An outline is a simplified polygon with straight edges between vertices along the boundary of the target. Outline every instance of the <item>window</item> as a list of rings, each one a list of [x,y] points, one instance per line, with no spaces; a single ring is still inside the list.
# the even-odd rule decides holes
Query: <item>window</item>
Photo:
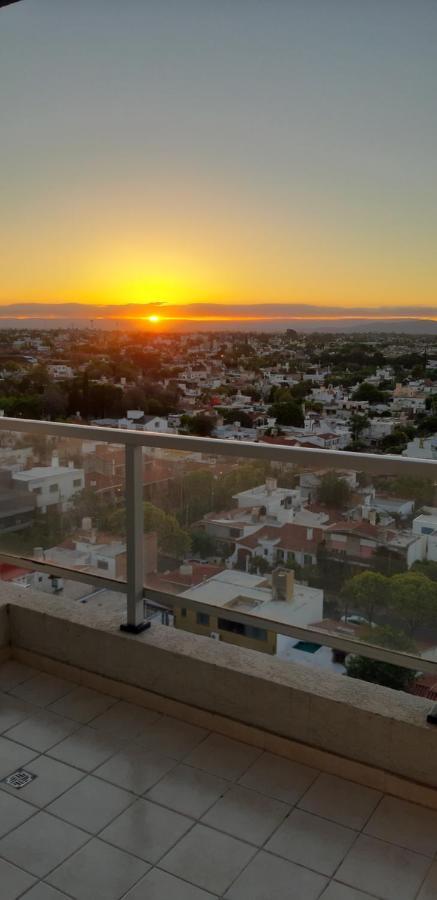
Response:
[[[181,608],[181,616],[182,618],[186,618],[187,614],[187,609],[185,608]]]
[[[238,634],[248,638],[263,641],[267,641],[267,631],[253,626],[245,625],[239,622],[235,622],[230,620],[219,618],[218,621],[218,627],[220,630],[227,631],[231,633]]]
[[[58,492],[59,487],[58,484],[54,483],[56,484],[51,484],[49,488],[50,493],[54,493]]]
[[[231,528],[230,531],[230,537],[235,538],[239,538],[241,533],[240,529],[238,528]]]
[[[81,487],[82,483],[81,479],[74,479],[73,482],[73,486],[76,487]]]
[[[294,562],[295,560],[295,553],[292,551],[288,551],[287,556],[287,561],[290,562]]]
[[[308,554],[304,554],[304,566],[307,566],[312,565],[312,556]]]
[[[108,561],[98,559],[97,562],[97,568],[103,570],[108,570]]]
[[[34,493],[37,495],[41,495],[42,493],[42,488],[40,485],[39,487],[35,487],[33,490],[33,494]]]
[[[202,613],[197,613],[196,616],[196,621],[198,625],[205,626],[209,626],[210,621],[210,617],[208,614]]]
[[[284,558],[284,551],[280,549],[278,549],[277,552],[277,559],[279,560],[283,560]]]

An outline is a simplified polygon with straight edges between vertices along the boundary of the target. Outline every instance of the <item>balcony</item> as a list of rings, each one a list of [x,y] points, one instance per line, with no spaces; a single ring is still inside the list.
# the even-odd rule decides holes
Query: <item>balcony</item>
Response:
[[[262,573],[232,566],[237,541],[221,567],[217,562],[191,559],[188,548],[165,545],[181,536],[164,532],[156,566],[149,565],[156,548],[144,522],[144,501],[149,502],[147,471],[161,472],[153,506],[181,505],[180,522],[199,524],[219,503],[211,494],[252,460],[269,465],[285,484],[294,483],[301,472],[335,469],[355,479],[354,473],[368,473],[362,484],[391,477],[419,480],[434,491],[435,462],[225,442],[59,424],[1,419],[0,432],[11,455],[28,441],[48,469],[56,443],[60,461],[74,455],[75,467],[86,471],[97,444],[126,454],[122,487],[103,493],[103,499],[122,512],[118,543],[126,548],[124,564],[101,570],[97,562],[114,559],[93,533],[95,553],[91,564],[83,534],[28,551],[27,525],[0,537],[1,563],[21,571],[21,581],[0,582],[0,866],[2,898],[101,900],[208,900],[212,898],[271,900],[431,900],[437,893],[437,728],[426,721],[434,702],[424,696],[346,677],[343,666],[331,664],[331,650],[421,673],[423,681],[436,675],[432,626],[418,627],[415,649],[401,650],[373,643],[359,628],[334,616],[333,588],[306,584],[312,573],[276,567],[276,556]],[[266,482],[270,512],[279,517],[278,532],[289,542],[302,535],[271,480]],[[263,521],[241,505],[238,513],[248,538],[264,528]],[[299,514],[301,523],[320,513],[308,497]],[[86,528],[92,531],[99,501],[94,489],[95,510],[89,507]],[[269,635],[269,652],[261,652],[255,630]],[[228,623],[216,639],[210,619]],[[169,475],[180,467],[188,475],[184,484]],[[187,514],[202,496],[202,517]],[[200,466],[213,477],[188,478]],[[42,538],[53,537],[36,517]],[[321,573],[331,578],[325,552]],[[203,566],[199,583],[193,583],[196,566]],[[320,648],[313,652],[296,649],[298,644]],[[186,491],[187,484],[198,486],[199,496]],[[318,603],[329,604],[320,621]],[[366,563],[373,572],[377,561],[372,555]],[[397,522],[395,530],[404,531],[408,522]],[[262,546],[270,553],[268,535]]]

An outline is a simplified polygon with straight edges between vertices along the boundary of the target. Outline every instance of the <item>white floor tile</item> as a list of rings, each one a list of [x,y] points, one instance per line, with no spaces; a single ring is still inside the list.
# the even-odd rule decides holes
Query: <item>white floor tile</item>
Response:
[[[55,887],[68,892],[68,896],[80,900],[119,900],[147,871],[148,867],[146,863],[97,839],[93,839],[73,856],[48,876],[46,880]]]
[[[85,771],[90,772],[105,762],[119,750],[122,742],[113,737],[98,732],[88,726],[81,726],[78,730],[50,749],[47,755]]]
[[[55,677],[46,673],[40,673],[34,677],[15,687],[11,692],[14,696],[40,707],[44,707],[52,703],[71,691],[74,687],[73,683],[60,678]]]
[[[365,833],[420,853],[431,856],[437,851],[437,812],[409,802],[386,796],[382,801],[367,824]]]
[[[127,740],[132,740],[140,736],[144,731],[161,718],[160,714],[151,710],[132,704],[122,701],[118,701],[106,711],[92,720],[91,727],[96,729],[100,732],[119,738],[123,737]]]
[[[382,797],[381,793],[372,789],[346,780],[330,774],[322,773],[299,801],[298,806],[308,812],[313,813],[354,829],[360,831]]]
[[[35,706],[17,697],[4,693],[0,693],[0,732],[2,734],[38,710]]]
[[[29,819],[9,834],[0,840],[0,856],[15,864],[22,866],[29,872],[38,877],[43,877],[68,856],[74,852],[90,838],[88,834],[43,812],[39,812],[36,816]]]
[[[284,819],[290,811],[290,807],[280,801],[273,799],[249,789],[237,785],[230,788],[228,792],[206,813],[202,820],[203,824],[219,829],[241,839],[261,846]]]
[[[41,753],[58,743],[64,738],[78,728],[77,723],[44,709],[36,713],[15,726],[6,733],[5,736]]]
[[[61,715],[72,719],[82,724],[86,724],[91,720],[116,703],[116,699],[107,695],[82,687],[78,687],[51,705],[51,710]]]
[[[23,900],[69,900],[66,894],[62,893],[43,882],[39,882],[28,892],[23,896]]]
[[[337,872],[336,879],[384,900],[413,900],[430,866],[430,859],[426,857],[362,834],[356,842]]]
[[[417,900],[436,900],[437,896],[437,862],[434,862],[430,869],[418,895]]]
[[[2,900],[15,900],[22,895],[25,890],[33,885],[35,880],[32,876],[8,862],[4,860],[0,859],[0,888]]]
[[[261,751],[254,747],[218,734],[211,734],[199,745],[195,748],[185,760],[186,763],[216,776],[233,780],[241,776],[260,754]]]
[[[38,777],[20,790],[20,798],[37,806],[44,807],[77,782],[84,777],[84,773],[72,767],[63,764],[44,756],[40,756],[25,764],[25,769]],[[16,796],[17,790],[2,783],[2,788],[11,794]]]
[[[240,784],[266,794],[291,805],[295,804],[306,791],[318,775],[318,771],[309,767],[269,753],[263,753],[239,780]]]
[[[37,756],[36,752],[1,736],[0,739],[0,779],[3,779],[17,769],[25,766],[33,759]],[[0,786],[4,789],[8,789],[3,783]]]
[[[300,810],[294,810],[276,832],[266,845],[266,849],[299,864],[328,876],[332,876],[340,863],[345,857],[356,837],[356,832],[337,824]]]
[[[255,853],[255,848],[227,835],[201,825],[196,825],[164,858],[160,863],[161,868],[210,892],[220,895],[224,893]]]
[[[124,900],[215,900],[215,896],[193,885],[191,885],[159,869],[153,869],[127,894]]]
[[[8,691],[32,677],[36,676],[39,673],[34,669],[16,660],[8,660],[0,666],[0,691]]]
[[[228,789],[231,783],[189,766],[178,765],[156,784],[147,794],[147,799],[155,801],[194,818],[200,818]]]
[[[94,834],[98,832],[131,804],[134,798],[131,794],[113,785],[91,776],[87,776],[51,804],[47,811],[74,825]]]
[[[126,789],[140,795],[150,788],[176,765],[176,761],[160,754],[143,750],[138,747],[130,747],[126,746],[95,771],[95,775]]]
[[[2,790],[0,793],[0,838],[16,827],[21,824],[37,812],[36,808],[20,799],[18,796],[12,796]]]
[[[138,739],[139,743],[146,749],[178,759],[182,759],[199,744],[204,740],[207,734],[206,730],[170,717],[164,716],[155,723],[150,725]]]
[[[156,863],[189,829],[193,824],[192,820],[175,812],[159,806],[146,800],[140,799],[133,804],[101,833],[100,838],[151,863]]]
[[[326,880],[323,876],[265,852],[259,852],[229,889],[225,896],[229,900],[316,900],[320,895]]]
[[[370,895],[354,888],[341,884],[336,881],[331,881],[326,889],[321,896],[319,900],[374,900],[374,898]]]

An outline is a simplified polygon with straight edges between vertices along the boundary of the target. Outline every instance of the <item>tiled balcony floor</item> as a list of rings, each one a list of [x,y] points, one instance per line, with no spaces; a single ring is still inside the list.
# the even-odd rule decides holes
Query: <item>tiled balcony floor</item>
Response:
[[[34,670],[12,660],[0,667],[0,780],[21,767],[38,777],[19,790],[0,781],[0,900],[24,897],[28,900],[211,900],[218,897],[234,900],[437,900],[437,812],[383,795],[378,792],[261,751],[256,748]]]

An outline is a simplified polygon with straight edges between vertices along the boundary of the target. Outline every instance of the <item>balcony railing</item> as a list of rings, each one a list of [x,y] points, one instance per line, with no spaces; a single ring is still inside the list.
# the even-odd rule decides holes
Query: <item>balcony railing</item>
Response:
[[[143,452],[175,453],[184,458],[191,454],[228,460],[253,461],[275,465],[286,470],[290,468],[358,472],[375,477],[388,476],[399,478],[425,479],[435,485],[437,481],[437,465],[436,461],[340,451],[295,448],[260,443],[236,442],[169,434],[9,418],[0,418],[0,434],[8,433],[26,435],[31,439],[38,437],[122,446],[124,450],[125,478],[125,512],[126,578],[120,579],[55,563],[46,559],[8,552],[0,552],[0,562],[113,591],[126,595],[126,620],[120,627],[135,634],[148,627],[147,605],[170,610],[182,605],[182,596],[145,586],[144,512],[143,507]],[[313,642],[346,653],[352,653],[417,671],[437,674],[437,660],[421,657],[417,653],[399,651],[360,640],[352,635],[310,625],[279,622],[273,619],[226,607],[226,618],[229,622],[257,628],[306,642]],[[211,605],[184,595],[183,607],[199,613],[211,613]]]

